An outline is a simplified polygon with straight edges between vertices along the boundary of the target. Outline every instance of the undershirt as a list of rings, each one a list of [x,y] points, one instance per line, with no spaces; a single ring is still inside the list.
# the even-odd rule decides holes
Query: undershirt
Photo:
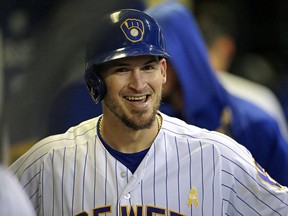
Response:
[[[115,159],[119,161],[124,165],[133,173],[134,173],[137,168],[147,153],[149,149],[149,148],[139,152],[133,153],[123,153],[116,150],[110,147],[104,140],[101,135],[100,131],[100,127],[101,117],[98,122],[97,133],[101,141],[106,149]]]

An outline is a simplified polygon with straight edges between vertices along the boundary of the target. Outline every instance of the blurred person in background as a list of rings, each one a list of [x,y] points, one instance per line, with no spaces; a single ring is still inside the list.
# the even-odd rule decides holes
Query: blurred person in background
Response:
[[[29,198],[18,181],[18,179],[9,172],[4,166],[0,166],[0,215],[3,216],[34,216],[36,215],[34,211],[34,209],[31,202],[30,202]]]
[[[163,90],[163,98],[160,110],[165,113],[183,119],[187,122],[205,128],[212,130],[217,130],[227,134],[248,148],[252,153],[257,161],[280,183],[286,185],[288,184],[288,175],[286,171],[288,164],[288,144],[281,133],[278,125],[274,118],[255,105],[245,100],[228,93],[220,83],[210,65],[207,48],[195,19],[190,11],[182,5],[172,1],[161,4],[152,10],[148,10],[149,14],[156,18],[163,30],[166,41],[167,50],[172,57],[168,60],[167,76],[167,80]]]
[[[283,108],[279,100],[270,88],[269,88],[260,80],[271,80],[271,77],[275,76],[275,72],[269,62],[262,57],[250,54],[242,58],[241,63],[239,63],[235,66],[236,70],[241,72],[236,74],[246,74],[246,77],[252,77],[248,79],[238,75],[232,74],[229,70],[236,54],[237,50],[237,33],[238,31],[236,17],[231,8],[224,3],[212,1],[201,1],[197,6],[195,15],[209,51],[209,58],[211,65],[220,81],[229,92],[234,95],[242,98],[260,107],[277,120],[281,131],[287,142],[288,140],[288,128]],[[256,76],[258,78],[252,78]]]

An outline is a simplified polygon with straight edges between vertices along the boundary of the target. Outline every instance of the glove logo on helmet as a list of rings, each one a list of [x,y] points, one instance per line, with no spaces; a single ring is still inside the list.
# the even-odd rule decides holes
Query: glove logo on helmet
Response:
[[[142,21],[138,19],[132,19],[128,18],[130,19],[126,19],[120,26],[125,36],[129,41],[134,42],[138,42],[142,40],[143,39],[144,31],[144,25]]]

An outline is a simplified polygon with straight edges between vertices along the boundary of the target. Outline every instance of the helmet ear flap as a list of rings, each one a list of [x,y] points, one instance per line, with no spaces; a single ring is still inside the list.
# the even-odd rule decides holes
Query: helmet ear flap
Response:
[[[104,82],[98,75],[93,68],[93,66],[92,66],[85,70],[85,79],[87,88],[93,100],[96,104],[100,102],[104,97],[106,93],[106,87]]]

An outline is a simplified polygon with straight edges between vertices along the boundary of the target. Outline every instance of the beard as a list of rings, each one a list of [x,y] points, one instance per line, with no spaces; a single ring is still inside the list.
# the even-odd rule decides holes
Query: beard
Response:
[[[105,104],[112,113],[127,127],[135,131],[151,128],[156,117],[157,112],[159,109],[161,101],[161,96],[157,96],[156,102],[153,107],[151,114],[146,119],[145,116],[147,113],[147,111],[140,111],[134,110],[130,113],[134,116],[130,118],[129,117],[124,111],[123,113],[123,111],[119,105],[115,103],[113,99],[107,95],[104,101]]]

